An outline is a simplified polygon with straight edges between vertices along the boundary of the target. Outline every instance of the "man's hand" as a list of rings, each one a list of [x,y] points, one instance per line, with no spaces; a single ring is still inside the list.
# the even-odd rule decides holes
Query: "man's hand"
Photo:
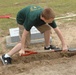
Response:
[[[27,34],[30,32],[28,31],[25,29],[24,29],[21,40],[21,50],[19,52],[20,57],[22,54],[25,54],[25,45]]]
[[[19,56],[22,56],[20,55],[25,54],[25,50],[21,49],[19,52]]]
[[[54,29],[61,41],[62,45],[62,50],[64,51],[68,51],[68,47],[67,46],[64,38],[62,34],[62,33],[58,27],[57,27]]]
[[[68,49],[67,45],[63,45],[62,47],[62,51],[68,51]]]

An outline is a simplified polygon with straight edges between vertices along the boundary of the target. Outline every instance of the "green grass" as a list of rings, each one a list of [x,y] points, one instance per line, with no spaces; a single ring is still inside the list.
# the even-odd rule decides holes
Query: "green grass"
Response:
[[[33,4],[39,5],[43,7],[47,7],[45,6],[52,7],[54,9],[56,16],[57,18],[57,16],[61,16],[63,14],[70,13],[68,12],[72,13],[76,13],[76,0],[0,0],[0,15],[4,15],[9,14],[13,17],[16,17],[17,12],[21,9],[28,5]],[[17,27],[16,21],[15,20],[5,19],[0,19],[0,36],[4,36],[2,35],[6,36],[8,33],[8,29],[13,27]]]

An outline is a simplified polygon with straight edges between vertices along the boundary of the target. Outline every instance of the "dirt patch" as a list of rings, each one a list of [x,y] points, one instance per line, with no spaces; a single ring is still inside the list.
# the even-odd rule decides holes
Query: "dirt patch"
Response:
[[[71,58],[67,57],[59,58],[55,59],[51,59],[49,56],[50,59],[49,60],[47,55],[47,59],[38,60],[40,59],[36,60],[35,61],[36,57],[34,60],[34,56],[31,60],[32,60],[34,61],[24,62],[27,61],[26,58],[27,57],[23,58],[18,59],[21,61],[17,61],[18,60],[17,58],[15,63],[13,60],[14,63],[11,65],[5,66],[1,66],[0,69],[0,75],[8,75],[6,74],[11,75],[75,75],[76,73],[76,65],[75,67],[76,61],[76,56],[70,57]],[[27,59],[30,60],[28,57]]]
[[[3,65],[0,60],[0,75],[75,75],[76,73],[76,54],[75,52],[71,53],[67,52],[69,53],[56,52],[52,52],[50,53],[41,53],[37,54],[24,57],[21,57],[17,54],[12,57],[13,58],[12,63],[11,65],[3,66]],[[64,37],[66,40],[69,47],[76,47],[76,32],[75,34],[76,28],[76,22],[64,23],[63,22],[59,24],[59,28],[60,28],[64,36]],[[57,46],[61,47],[61,43],[54,31],[52,33],[53,40],[52,44],[56,45]],[[43,50],[44,43],[40,44],[35,44],[30,46],[29,48],[33,50],[33,49],[36,50]],[[1,55],[6,52],[10,50],[11,49],[7,49],[5,46],[5,43],[3,43],[5,42],[1,43],[2,47],[2,51],[0,51],[0,55]],[[2,38],[1,39],[2,41]]]

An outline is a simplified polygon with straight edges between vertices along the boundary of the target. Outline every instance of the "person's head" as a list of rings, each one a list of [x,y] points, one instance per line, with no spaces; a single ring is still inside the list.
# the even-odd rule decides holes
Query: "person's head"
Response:
[[[42,11],[40,19],[41,18],[44,22],[49,23],[50,23],[54,20],[55,16],[54,11],[50,8],[46,8]]]

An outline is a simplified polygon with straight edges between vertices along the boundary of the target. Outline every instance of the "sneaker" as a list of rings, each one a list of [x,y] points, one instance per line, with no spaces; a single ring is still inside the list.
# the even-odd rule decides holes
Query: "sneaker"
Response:
[[[11,60],[13,60],[9,57],[5,58],[5,56],[4,58],[5,54],[0,57],[0,58],[3,64],[6,65],[11,64]]]
[[[57,49],[54,45],[49,45],[51,46],[47,48],[45,47],[44,46],[44,50],[48,50]]]

